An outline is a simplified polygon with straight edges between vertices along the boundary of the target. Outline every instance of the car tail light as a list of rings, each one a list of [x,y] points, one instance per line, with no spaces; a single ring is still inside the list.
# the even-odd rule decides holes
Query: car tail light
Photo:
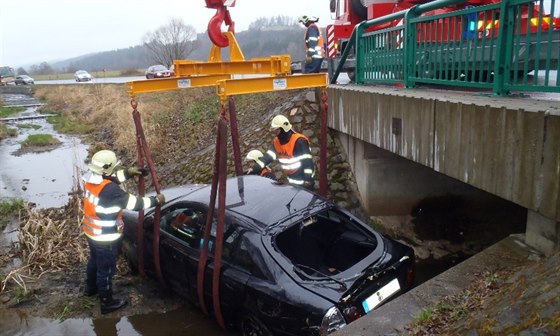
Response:
[[[352,307],[348,307],[343,310],[343,313],[345,317],[347,322],[350,323],[360,318],[362,316],[361,315],[357,307],[353,306]]]
[[[327,312],[323,318],[321,324],[320,331],[320,335],[323,336],[330,334],[346,326],[347,324],[341,312],[337,307],[333,306]]]
[[[407,271],[406,278],[406,284],[407,286],[411,286],[414,284],[415,274],[415,267],[416,263],[415,262],[415,256],[413,255],[410,260],[410,266]]]

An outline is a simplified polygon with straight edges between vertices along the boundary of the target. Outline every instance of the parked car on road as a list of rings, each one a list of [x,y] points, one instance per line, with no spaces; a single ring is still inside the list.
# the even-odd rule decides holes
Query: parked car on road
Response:
[[[146,79],[159,78],[163,78],[174,77],[175,75],[174,71],[167,69],[165,66],[161,65],[152,65],[154,66],[150,66],[145,72],[145,75]]]
[[[8,66],[0,66],[0,86],[3,86],[14,82],[15,80],[16,75],[15,71],[12,67]]]
[[[27,85],[34,84],[34,80],[32,77],[25,75],[20,75],[15,77],[15,84],[18,85]]]
[[[279,183],[260,176],[229,177],[227,184],[220,285],[221,310],[226,326],[245,335],[326,335],[365,315],[413,286],[415,257],[412,248],[382,235],[348,212],[322,197],[301,187]],[[211,192],[209,185],[188,185],[161,191],[169,201],[161,208],[159,247],[161,271],[167,286],[195,306],[199,305],[197,291],[197,272]],[[136,245],[138,213],[125,211],[123,215],[124,227],[123,251],[133,270],[138,265]],[[209,243],[209,258],[205,267],[204,290],[205,304],[212,314],[212,280],[215,263],[217,217],[214,213]],[[144,266],[146,274],[155,276],[152,247],[155,210],[146,210],[143,223]]]
[[[93,76],[86,71],[84,70],[79,70],[75,72],[74,77],[77,83],[78,82],[82,82],[91,81],[93,78]]]

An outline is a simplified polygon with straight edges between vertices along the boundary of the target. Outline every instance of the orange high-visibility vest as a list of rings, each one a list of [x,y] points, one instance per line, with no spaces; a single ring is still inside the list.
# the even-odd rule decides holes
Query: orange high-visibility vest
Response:
[[[99,184],[95,184],[87,182],[85,186],[84,207],[83,230],[86,235],[92,239],[98,241],[113,241],[119,238],[122,234],[124,224],[122,218],[122,208],[114,206],[106,208],[98,205],[99,203],[99,194],[107,184],[112,183],[110,180],[105,179]],[[105,219],[101,219],[98,214],[99,213],[105,214]]]
[[[314,49],[314,53],[312,57],[313,58],[324,58],[325,56],[324,41],[321,30],[314,22],[307,27],[305,36],[307,38],[304,42],[306,50],[307,51],[309,50],[308,39],[309,39],[308,35],[308,31],[310,27],[315,26],[319,33],[318,38],[317,45]]]
[[[282,145],[278,139],[278,137],[275,137],[274,142],[274,146],[277,157],[278,162],[279,162],[284,173],[288,176],[292,175],[298,171],[301,167],[301,160],[308,157],[294,157],[294,150],[297,139],[303,138],[309,143],[309,139],[304,135],[296,132],[291,135],[290,140],[286,144]]]

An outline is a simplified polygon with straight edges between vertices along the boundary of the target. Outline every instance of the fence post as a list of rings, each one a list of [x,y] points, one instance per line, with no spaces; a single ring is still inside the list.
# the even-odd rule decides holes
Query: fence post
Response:
[[[416,82],[409,77],[417,77],[415,71],[416,67],[415,63],[416,45],[417,36],[416,31],[411,20],[417,17],[416,9],[418,5],[417,5],[407,10],[404,15],[404,24],[405,34],[403,60],[404,67],[403,68],[404,72],[403,74],[405,87],[410,88],[415,86]]]
[[[504,82],[509,79],[511,70],[510,63],[506,56],[509,54],[511,60],[511,48],[513,44],[513,34],[514,30],[513,23],[514,14],[509,12],[514,8],[509,6],[509,0],[502,0],[500,4],[499,28],[495,63],[494,66],[494,74],[493,93],[496,95],[507,95],[508,93],[504,88]]]
[[[356,61],[355,70],[355,84],[364,84],[364,68],[365,56],[364,39],[360,37],[364,34],[365,30],[363,27],[365,22],[360,22],[355,28],[355,32],[356,32],[354,44],[355,48],[355,63]]]

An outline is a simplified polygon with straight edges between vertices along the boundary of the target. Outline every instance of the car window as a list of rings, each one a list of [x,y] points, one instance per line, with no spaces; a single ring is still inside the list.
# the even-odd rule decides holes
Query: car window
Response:
[[[180,239],[193,248],[200,249],[200,242],[203,235],[203,230],[205,217],[205,213],[201,210],[196,208],[184,205],[179,205],[165,210],[162,214],[160,225],[161,229]]]
[[[266,279],[265,274],[259,265],[256,261],[260,256],[260,252],[253,248],[253,246],[248,239],[245,234],[248,231],[240,229],[239,226],[231,225],[224,235],[223,256],[223,260],[232,265],[243,270],[248,273],[254,276],[262,279]]]

